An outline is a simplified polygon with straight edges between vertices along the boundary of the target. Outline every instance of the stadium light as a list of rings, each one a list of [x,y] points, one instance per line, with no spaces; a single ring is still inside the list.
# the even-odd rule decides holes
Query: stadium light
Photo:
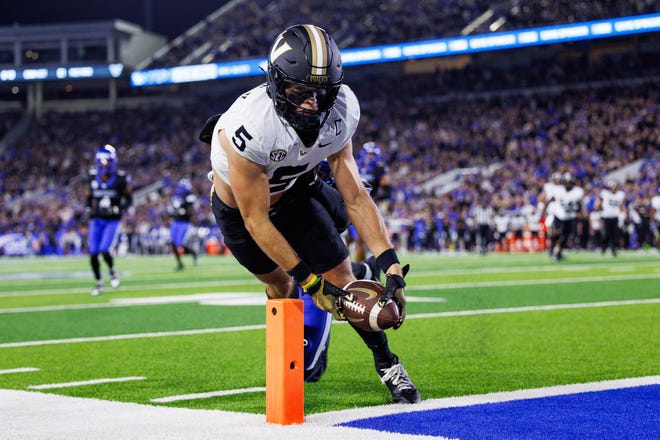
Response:
[[[590,39],[596,39],[660,31],[660,13],[628,17],[533,28],[464,37],[447,38],[410,43],[393,44],[362,48],[348,49],[341,51],[343,66],[370,64],[472,53],[525,47]],[[130,78],[132,87],[138,87],[214,80],[247,76],[263,75],[267,60],[262,58],[241,61],[136,71],[131,74]]]
[[[0,69],[0,83],[19,82],[45,81],[49,81],[71,79],[94,79],[117,78],[124,72],[124,65],[120,64],[110,64],[108,65],[78,66],[68,67],[54,67],[7,69]]]

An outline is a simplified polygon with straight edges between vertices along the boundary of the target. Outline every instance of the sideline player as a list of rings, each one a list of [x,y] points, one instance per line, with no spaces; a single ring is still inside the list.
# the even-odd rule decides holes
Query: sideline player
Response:
[[[557,206],[553,226],[555,233],[551,240],[552,257],[554,261],[558,261],[563,259],[563,250],[569,245],[569,240],[575,236],[576,230],[576,220],[578,211],[580,211],[584,194],[584,189],[576,185],[574,176],[569,172],[565,172],[562,176],[563,189],[558,190],[553,196],[553,200],[557,202]]]
[[[381,270],[386,274],[385,295],[397,299],[402,317],[397,329],[405,318],[405,272],[389,240],[383,219],[361,180],[353,154],[351,138],[357,126],[360,114],[359,103],[350,88],[342,83],[343,75],[339,50],[333,39],[322,29],[313,25],[296,25],[286,29],[276,38],[268,57],[267,82],[241,95],[218,120],[213,129],[211,159],[213,173],[212,209],[229,248],[236,259],[266,285],[266,295],[271,298],[298,297],[304,291],[303,299],[310,295],[318,307],[343,320],[339,298],[347,293],[340,288],[354,280],[347,249],[328,210],[313,194],[316,185],[299,185],[298,178],[309,173],[316,174],[316,167],[326,156],[350,219],[374,254]],[[368,332],[355,329],[372,353],[377,372],[396,403],[415,403],[420,401],[420,395],[398,357],[390,350],[386,332]],[[323,371],[315,371],[314,360],[324,354],[305,350],[306,379],[318,380]],[[329,318],[323,324],[329,334]]]
[[[192,185],[189,179],[185,178],[181,178],[177,183],[171,196],[169,210],[172,217],[170,225],[170,242],[177,264],[176,270],[183,270],[184,266],[182,261],[181,254],[191,254],[193,258],[193,264],[197,265],[198,255],[194,248],[186,243],[192,230],[192,218],[194,214],[194,207],[197,200],[196,196],[192,192]]]
[[[91,219],[88,232],[88,242],[91,266],[95,279],[95,286],[90,294],[96,296],[102,293],[104,289],[104,282],[101,275],[99,254],[102,256],[109,269],[110,283],[113,288],[119,287],[120,279],[114,265],[114,261],[111,250],[116,239],[122,215],[132,203],[132,196],[130,188],[130,177],[123,171],[117,169],[117,158],[116,149],[110,145],[105,145],[97,150],[95,157],[95,168],[90,171],[88,180],[89,184],[89,191],[86,210]]]
[[[559,192],[565,190],[561,182],[562,176],[560,172],[553,172],[549,181],[544,184],[541,192],[538,198],[537,206],[540,213],[540,217],[544,220],[544,224],[546,228],[549,246],[548,247],[548,252],[551,257],[553,256],[554,247],[553,240],[558,240],[560,231],[555,226],[555,222],[556,214],[559,208],[556,199]]]
[[[604,254],[609,246],[611,250],[612,256],[616,256],[620,236],[619,232],[621,219],[626,217],[627,213],[625,205],[625,192],[619,188],[619,184],[614,180],[610,180],[606,182],[606,188],[602,189],[596,202],[595,210],[600,211],[603,224],[603,236],[601,244],[601,253]]]

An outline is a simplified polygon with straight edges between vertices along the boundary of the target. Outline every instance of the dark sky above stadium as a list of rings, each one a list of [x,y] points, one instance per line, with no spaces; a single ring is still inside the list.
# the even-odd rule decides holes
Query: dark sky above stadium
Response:
[[[164,35],[172,39],[196,23],[204,17],[222,6],[227,1],[221,0],[192,0],[188,1],[176,0],[20,0],[3,0],[0,15],[0,26],[7,26],[15,23],[24,24],[41,24],[104,20],[118,18],[137,24],[148,30]]]

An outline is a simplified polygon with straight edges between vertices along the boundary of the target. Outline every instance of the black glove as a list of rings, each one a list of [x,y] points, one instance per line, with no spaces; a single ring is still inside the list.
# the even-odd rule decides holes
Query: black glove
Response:
[[[409,270],[409,266],[407,263],[402,269],[403,277],[396,274],[386,274],[386,280],[384,292],[379,302],[380,302],[381,306],[391,299],[396,303],[399,309],[400,319],[398,323],[393,326],[395,330],[401,327],[405,319],[406,313],[406,304],[405,289],[406,283],[404,279]]]
[[[305,293],[309,294],[313,299],[315,303],[319,308],[332,314],[337,320],[344,320],[346,319],[341,309],[340,298],[345,297],[349,298],[353,296],[344,290],[334,285],[319,275],[315,275],[316,279],[311,286],[305,289]]]

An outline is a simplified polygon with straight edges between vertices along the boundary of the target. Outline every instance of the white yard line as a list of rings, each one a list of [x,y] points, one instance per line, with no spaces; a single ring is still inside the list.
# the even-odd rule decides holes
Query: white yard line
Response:
[[[576,272],[607,267],[602,264],[581,264],[566,266],[551,265],[522,267],[497,267],[466,269],[440,270],[436,268],[415,270],[415,274],[420,275],[431,274],[443,276],[484,274],[499,273],[557,272]],[[141,288],[145,287],[162,290],[213,286],[256,285],[262,284],[257,280],[253,279],[235,279],[237,280],[207,281],[160,284],[141,284]],[[0,292],[0,297],[58,295],[88,293],[91,288],[84,287],[80,288],[67,288],[43,290],[31,290],[16,292]],[[608,268],[610,273],[618,273],[626,271],[631,271],[640,266],[658,266],[658,262],[639,262],[631,261],[629,265]],[[605,279],[618,279],[605,275],[598,278],[585,278],[585,280],[601,281]],[[660,274],[650,274],[648,275],[639,275],[640,279],[660,277]],[[472,287],[471,282],[464,287]],[[130,285],[124,287],[130,290]],[[636,278],[622,278],[626,279],[638,279]]]
[[[51,345],[88,342],[108,341],[128,339],[180,336],[217,333],[241,331],[252,330],[265,329],[265,324],[263,325],[257,325],[233,327],[187,330],[177,331],[144,333],[104,336],[81,338],[76,338],[21,342],[0,344],[0,348],[7,348],[28,346]]]
[[[584,283],[618,281],[639,280],[650,279],[660,279],[660,274],[646,274],[644,275],[633,275],[586,277],[551,279],[528,280],[510,281],[491,281],[464,283],[448,283],[440,284],[418,285],[411,284],[406,288],[406,292],[420,290],[442,290],[464,288],[481,288],[511,286],[541,285],[560,284]]]
[[[12,374],[16,373],[33,372],[40,371],[40,369],[38,368],[29,367],[26,367],[22,368],[18,368],[10,369],[0,370],[0,374]]]
[[[114,299],[109,303],[60,305],[0,309],[0,314],[37,312],[67,310],[104,308],[113,307],[121,307],[190,302],[203,302],[202,298],[209,299],[204,303],[208,305],[222,305],[222,301],[216,304],[213,300],[226,298],[228,302],[231,295],[243,295],[251,297],[245,301],[248,305],[255,305],[255,297],[261,295],[265,304],[265,294],[249,292],[213,292],[209,293],[184,295],[162,296],[139,298]],[[646,275],[611,276],[605,277],[588,277],[510,281],[491,281],[464,283],[448,283],[419,285],[409,284],[406,290],[409,294],[416,291],[439,290],[446,290],[466,288],[484,288],[495,287],[560,284],[621,281],[652,279],[660,279],[660,275],[648,274]],[[0,296],[19,296],[26,293],[0,294]],[[43,292],[38,295],[52,294]],[[177,284],[179,288],[183,285]],[[427,299],[419,301],[430,301]],[[229,305],[238,305],[234,303]]]
[[[653,299],[631,300],[598,302],[586,303],[549,305],[486,309],[417,314],[409,314],[406,319],[433,318],[457,316],[508,313],[570,309],[635,305],[660,303],[660,298]],[[0,349],[5,348],[46,345],[89,342],[157,337],[164,337],[228,332],[265,329],[265,325],[252,325],[221,328],[215,328],[179,331],[143,333],[95,337],[29,341],[0,344]],[[336,321],[332,324],[346,324],[341,321]]]
[[[636,300],[608,301],[588,303],[566,304],[560,304],[540,306],[529,306],[505,308],[467,310],[447,312],[429,313],[415,314],[407,315],[406,319],[447,317],[490,314],[507,313],[514,313],[536,311],[543,311],[569,309],[574,309],[604,307],[660,303],[660,297],[654,299]]]
[[[201,393],[190,394],[170,396],[158,398],[150,399],[151,402],[158,403],[167,403],[179,401],[204,399],[209,398],[248,393],[261,392],[265,392],[267,387],[251,387],[253,388],[248,388],[228,390],[217,391]]]
[[[122,289],[127,291],[146,288],[164,290],[171,290],[187,288],[208,287],[220,287],[233,286],[254,285],[261,284],[257,279],[238,279],[237,280],[194,282],[180,282],[164,284],[151,284],[145,283],[138,286],[132,287],[126,284],[122,284]],[[74,288],[29,290],[17,292],[8,292],[0,293],[0,297],[32,296],[55,295],[62,295],[88,293],[91,291],[91,283],[90,287]]]
[[[108,383],[124,382],[140,380],[145,380],[147,377],[139,376],[134,376],[130,377],[108,378],[95,379],[93,380],[70,382],[62,383],[45,384],[37,385],[28,385],[28,389],[38,390],[51,389],[66,388],[84,386]]]

